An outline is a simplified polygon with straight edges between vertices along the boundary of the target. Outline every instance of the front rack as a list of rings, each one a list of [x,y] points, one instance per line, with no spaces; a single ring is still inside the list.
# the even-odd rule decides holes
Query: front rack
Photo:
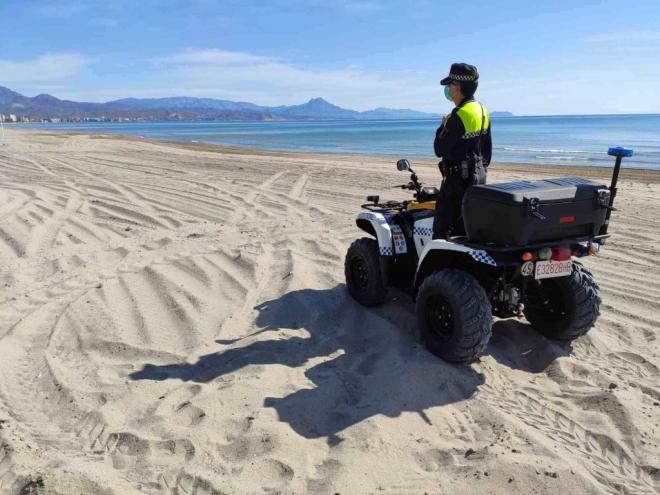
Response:
[[[411,201],[388,201],[385,203],[366,203],[361,205],[361,208],[370,211],[380,213],[392,211],[399,211],[405,209],[410,202]]]

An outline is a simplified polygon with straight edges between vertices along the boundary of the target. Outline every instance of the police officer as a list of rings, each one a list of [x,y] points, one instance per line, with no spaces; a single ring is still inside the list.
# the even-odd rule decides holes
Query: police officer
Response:
[[[433,239],[445,238],[452,234],[458,235],[463,233],[463,227],[458,221],[461,217],[461,206],[465,190],[472,185],[485,184],[487,168],[491,160],[492,144],[489,113],[483,105],[474,99],[474,94],[477,88],[479,75],[476,67],[465,63],[453,63],[449,75],[439,83],[444,86],[445,97],[457,106],[444,118],[441,126],[437,129],[434,144],[435,155],[442,159],[439,166],[443,179],[437,201],[433,229]]]

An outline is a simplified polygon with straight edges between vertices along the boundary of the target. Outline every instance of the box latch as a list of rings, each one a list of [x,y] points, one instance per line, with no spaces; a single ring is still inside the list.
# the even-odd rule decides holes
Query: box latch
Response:
[[[597,197],[598,205],[603,208],[610,208],[610,199],[611,195],[609,190],[605,189],[600,189],[602,190],[598,190],[598,195]]]
[[[540,202],[539,198],[532,197],[528,199],[528,205],[529,213],[540,220],[544,220],[547,218],[541,214],[540,209]]]

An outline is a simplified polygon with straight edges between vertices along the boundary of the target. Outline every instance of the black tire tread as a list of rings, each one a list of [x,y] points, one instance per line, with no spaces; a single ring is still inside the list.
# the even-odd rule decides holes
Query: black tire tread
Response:
[[[492,320],[491,307],[484,289],[474,277],[465,271],[454,269],[446,269],[432,273],[425,279],[420,287],[417,300],[418,304],[417,311],[423,338],[431,352],[448,361],[463,363],[470,362],[477,358],[486,347],[490,339],[492,330]],[[462,321],[460,338],[454,342],[449,348],[441,349],[433,345],[426,325],[422,307],[427,297],[427,292],[441,290],[454,309],[454,315]]]
[[[382,282],[380,267],[380,255],[378,242],[372,238],[363,237],[354,241],[348,248],[345,260],[345,275],[347,287],[351,295],[361,304],[368,307],[376,306],[381,304],[385,301],[387,294],[387,289]],[[362,256],[366,262],[369,275],[369,284],[366,290],[360,291],[352,285],[351,268],[351,260],[357,255]]]
[[[600,306],[601,302],[600,289],[591,272],[580,262],[574,261],[572,274],[562,282],[562,289],[573,295],[575,303],[575,311],[571,318],[557,325],[544,321],[533,312],[525,311],[525,315],[532,326],[547,337],[557,340],[570,341],[586,334],[594,325],[600,314]]]

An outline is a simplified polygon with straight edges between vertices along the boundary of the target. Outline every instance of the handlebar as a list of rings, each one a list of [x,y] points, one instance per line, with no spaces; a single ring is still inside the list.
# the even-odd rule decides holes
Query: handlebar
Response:
[[[409,183],[400,185],[392,186],[393,188],[397,188],[410,190],[415,192],[414,197],[416,198],[419,193],[421,192],[422,188],[422,184],[419,180],[415,172],[410,167],[409,170],[411,174],[410,177],[411,181]]]
[[[417,175],[411,167],[409,161],[404,159],[397,162],[397,168],[401,171],[410,171],[410,183],[392,186],[392,188],[414,191],[414,197],[416,200],[422,191],[422,185]],[[380,204],[364,205],[362,206],[369,209],[374,207],[378,208],[393,209],[399,208],[410,202],[405,200],[403,203],[391,202]]]
[[[392,186],[392,188],[398,188],[402,189],[415,190],[416,188],[415,184],[412,183],[414,182],[410,182],[406,184]]]

